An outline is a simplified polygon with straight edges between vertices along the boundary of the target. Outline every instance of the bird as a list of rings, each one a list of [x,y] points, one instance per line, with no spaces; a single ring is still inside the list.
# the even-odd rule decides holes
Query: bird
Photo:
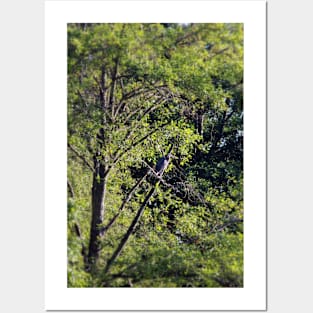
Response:
[[[213,43],[209,43],[205,45],[205,49],[208,51],[211,50],[214,45]]]
[[[155,169],[158,175],[162,175],[165,170],[167,167],[169,163],[169,161],[172,156],[172,155],[170,152],[168,155],[164,156],[161,157],[158,161],[156,165]]]

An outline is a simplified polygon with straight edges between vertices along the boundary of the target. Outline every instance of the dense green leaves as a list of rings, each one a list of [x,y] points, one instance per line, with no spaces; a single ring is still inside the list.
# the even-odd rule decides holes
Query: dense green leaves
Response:
[[[243,24],[68,24],[68,287],[243,287]],[[161,179],[156,177],[154,169],[158,159],[170,151],[174,155]],[[131,224],[142,207],[143,213],[131,230]],[[108,269],[108,263],[114,254],[113,260]]]

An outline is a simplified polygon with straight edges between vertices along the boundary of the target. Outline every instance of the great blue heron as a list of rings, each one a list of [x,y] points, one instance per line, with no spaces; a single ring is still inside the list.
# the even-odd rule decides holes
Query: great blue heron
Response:
[[[173,156],[170,152],[169,154],[160,158],[157,163],[155,169],[157,173],[157,174],[162,175],[165,170],[167,167],[169,163],[170,158]]]

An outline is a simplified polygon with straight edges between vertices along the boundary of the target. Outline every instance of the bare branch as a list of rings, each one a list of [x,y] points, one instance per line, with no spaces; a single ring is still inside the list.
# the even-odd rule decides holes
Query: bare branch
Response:
[[[84,244],[79,225],[76,223],[75,223],[73,228],[74,228],[75,233],[79,239],[81,243],[81,253],[83,257],[84,263],[87,264],[87,250]]]
[[[153,129],[144,136],[130,145],[124,150],[119,152],[118,150],[116,154],[112,164],[110,166],[107,171],[109,171],[124,155],[135,147],[144,141],[150,136],[161,129],[163,127],[168,125],[173,121],[171,120],[164,123]]]
[[[132,196],[135,191],[147,176],[148,172],[133,186],[129,193],[122,203],[118,211],[113,217],[108,224],[101,229],[101,234],[104,235],[108,230],[115,222],[118,217],[124,209],[127,203],[131,200]]]
[[[77,93],[82,101],[87,108],[87,102],[84,97],[81,93],[79,89],[77,89]]]
[[[72,185],[68,179],[67,180],[67,184],[69,195],[71,198],[74,198],[74,191]]]
[[[163,84],[164,85],[154,86],[153,86],[149,88],[144,87],[140,87],[129,92],[123,95],[117,107],[117,109],[115,113],[115,117],[117,115],[121,108],[124,104],[125,101],[150,92],[164,88],[165,88],[168,86]]]
[[[116,84],[117,80],[116,82],[117,73],[118,73],[119,60],[120,59],[116,58],[114,67],[113,72],[111,78],[112,81],[110,91],[109,102],[109,106],[111,109],[112,114],[112,118],[113,120],[115,115],[114,110],[114,95]]]
[[[222,54],[228,50],[229,50],[229,47],[225,47],[227,48],[224,48],[216,52],[209,57],[212,58],[218,55]]]
[[[110,259],[108,261],[104,270],[104,273],[108,273],[112,265],[118,257],[122,251],[128,241],[140,219],[143,213],[146,206],[153,195],[156,189],[156,184],[151,187],[151,188],[140,207],[136,215],[128,229],[117,248],[114,252]]]
[[[210,234],[215,233],[221,231],[230,226],[237,223],[242,223],[243,221],[243,219],[237,218],[231,218],[231,219],[223,224],[214,226],[212,230],[208,233]]]
[[[104,93],[105,93],[105,91],[102,87],[102,86],[96,76],[94,74],[93,78],[96,82],[98,86],[100,91]]]
[[[79,153],[72,145],[68,143],[67,145],[70,150],[80,159],[81,159],[86,166],[93,172],[94,172],[94,168],[93,167],[84,156]]]

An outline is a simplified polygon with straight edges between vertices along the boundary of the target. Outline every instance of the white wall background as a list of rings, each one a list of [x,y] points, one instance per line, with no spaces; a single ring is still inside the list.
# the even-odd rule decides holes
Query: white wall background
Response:
[[[268,7],[268,312],[273,313],[313,312],[312,299],[313,260],[312,239],[312,169],[313,151],[311,135],[313,131],[312,122],[313,106],[311,94],[313,65],[312,58],[313,53],[312,36],[313,22],[311,16],[313,1],[295,0],[269,0]],[[37,313],[44,313],[44,240],[43,236],[44,232],[44,152],[44,48],[44,0],[39,0],[1,1],[0,8],[0,181],[0,284],[1,288],[0,305],[0,312]]]

